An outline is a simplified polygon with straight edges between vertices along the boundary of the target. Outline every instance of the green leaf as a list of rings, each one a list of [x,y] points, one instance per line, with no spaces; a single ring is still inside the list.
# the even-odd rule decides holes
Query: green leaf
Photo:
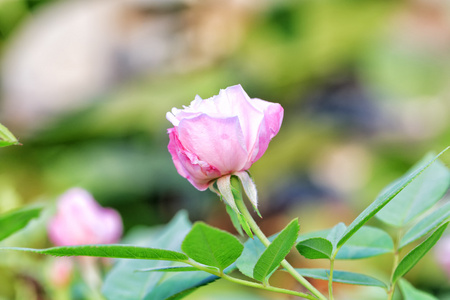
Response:
[[[236,266],[237,266],[240,272],[248,277],[253,278],[253,271],[256,264],[259,258],[266,249],[259,239],[248,239],[244,245],[244,249],[241,255],[236,262]],[[271,242],[275,239],[278,234],[277,234],[268,238]]]
[[[447,191],[450,184],[450,172],[446,166],[437,160],[399,193],[381,210],[377,213],[376,217],[387,224],[398,227],[402,227],[427,210],[440,200]],[[415,170],[420,168],[426,164],[434,155],[428,154],[410,170]],[[408,171],[408,175],[414,171]]]
[[[318,237],[322,238],[327,239],[327,237],[331,235],[331,233],[332,229],[327,229],[323,230],[315,231],[303,234],[300,235],[297,239],[297,243],[312,238],[318,238]]]
[[[299,253],[308,259],[330,259],[333,250],[333,246],[331,242],[324,238],[316,237],[318,238],[312,238],[299,242],[296,247]]]
[[[3,147],[11,145],[18,145],[20,144],[17,139],[6,127],[1,124],[0,125],[0,147]]]
[[[206,282],[211,282],[219,278],[204,272],[183,272],[169,276],[163,272],[135,272],[139,269],[172,266],[177,263],[167,261],[151,260],[127,260],[119,260],[107,275],[102,288],[102,292],[107,300],[140,300],[144,299],[159,300],[181,297],[184,293],[188,294]],[[137,243],[143,246],[155,248],[160,248],[175,251],[180,251],[182,241],[191,228],[191,224],[189,221],[185,212],[181,211],[173,219],[170,223],[162,227],[152,228],[139,232],[140,236],[138,241],[134,230],[128,235],[135,237],[131,240],[127,237],[123,239],[133,243]],[[166,283],[170,279],[171,286]]]
[[[166,267],[160,267],[150,268],[137,270],[135,271],[142,272],[182,272],[201,271],[197,268],[192,266],[170,266]],[[217,270],[217,268],[209,267],[208,266],[209,269],[218,271]]]
[[[334,249],[336,247],[337,243],[344,233],[346,229],[346,225],[344,223],[340,222],[330,230],[329,234],[326,237],[326,239],[330,241],[332,244]]]
[[[404,300],[437,300],[439,299],[425,292],[421,291],[417,289],[404,279],[400,279],[399,282],[399,286]]]
[[[242,198],[241,184],[245,192],[255,211],[260,218],[262,218],[257,206],[258,202],[257,190],[255,185],[253,179],[248,171],[243,171],[239,172],[235,172],[231,179],[232,192],[235,197],[239,194]]]
[[[366,226],[362,226],[338,251],[335,259],[360,259],[392,252],[393,250],[393,243],[391,237],[385,232],[377,228]],[[306,243],[318,243],[323,244],[325,248],[325,252],[316,253],[313,249],[313,257],[320,256],[317,258],[329,258],[334,253],[329,251],[330,248],[328,243],[322,240],[324,239],[328,240],[332,245],[337,243],[346,229],[344,223],[340,223],[331,229],[313,232],[306,234],[300,236],[297,241],[300,243],[313,238],[323,238],[321,239],[309,241]],[[311,249],[306,249],[306,248],[301,251],[311,251]],[[334,247],[332,251],[336,250]]]
[[[333,282],[343,283],[357,285],[368,286],[372,286],[384,288],[387,288],[386,284],[379,280],[369,276],[362,274],[351,272],[335,270],[333,272]],[[301,276],[322,280],[329,280],[329,269],[295,269]]]
[[[30,252],[55,256],[85,256],[100,257],[117,258],[140,259],[175,261],[185,261],[189,259],[185,254],[173,251],[160,249],[125,245],[82,245],[80,246],[76,246],[56,247],[44,249],[37,249],[13,247],[4,247],[0,249],[5,250],[14,250]]]
[[[384,231],[375,227],[363,226],[340,248],[336,256],[336,259],[358,259],[371,257],[387,253],[390,253],[394,251],[394,245],[391,237]]]
[[[199,269],[195,267],[191,266],[169,266],[167,267],[162,267],[148,268],[144,269],[136,270],[136,272],[184,272],[199,271]]]
[[[0,241],[4,239],[23,228],[28,224],[31,219],[38,217],[42,209],[40,208],[26,208],[17,210],[4,214],[0,216]]]
[[[401,178],[396,184],[391,186],[378,196],[376,200],[363,211],[348,227],[346,231],[339,241],[336,247],[341,247],[351,236],[388,203],[425,170],[438,158],[450,148],[450,147],[447,147],[424,166],[420,168],[412,174],[408,176]]]
[[[146,295],[139,299],[148,300],[178,299],[181,299],[195,290],[200,287],[208,284],[215,280],[219,279],[219,277],[200,271],[198,272],[189,272],[177,274],[171,276],[158,284],[157,288],[148,291]]]
[[[419,260],[433,247],[442,235],[448,224],[448,222],[441,226],[423,242],[411,251],[401,260],[399,264],[395,270],[393,275],[392,282],[395,283],[398,279],[406,274],[410,269],[416,265]]]
[[[436,209],[434,212],[427,216],[407,231],[400,241],[399,249],[400,249],[422,237],[437,227],[441,225],[444,221],[448,219],[450,215],[450,203],[446,203],[446,204]]]
[[[181,247],[184,252],[191,258],[198,262],[209,266],[213,266],[223,270],[234,262],[241,254],[243,250],[243,246],[238,239],[229,233],[210,226],[202,222],[196,222],[193,227],[184,240]]]
[[[145,300],[180,299],[181,299],[195,290],[200,287],[208,284],[220,278],[218,277],[202,271],[198,271],[196,272],[188,272],[175,274],[170,276],[164,277],[163,281],[158,284],[157,288],[148,291],[148,293],[142,298]],[[228,274],[235,269],[235,265],[233,264],[224,270],[224,273]],[[211,269],[215,269],[217,272],[217,268],[210,267]]]
[[[298,233],[300,228],[297,219],[294,219],[284,228],[267,248],[262,254],[257,262],[253,271],[253,276],[255,280],[263,281],[277,268],[284,259],[294,245],[298,236]]]

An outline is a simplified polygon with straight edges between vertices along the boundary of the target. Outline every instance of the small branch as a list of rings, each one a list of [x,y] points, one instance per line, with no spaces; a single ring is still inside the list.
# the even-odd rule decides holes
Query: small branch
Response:
[[[245,280],[239,279],[228,275],[220,271],[207,268],[204,266],[193,261],[184,261],[184,262],[197,268],[202,271],[209,273],[222,278],[231,282],[239,284],[250,287],[261,289],[268,291],[280,293],[297,296],[306,299],[313,300],[317,300],[317,298],[313,296],[303,293],[286,289],[270,286],[266,286],[262,284]]]
[[[333,297],[333,285],[332,287],[333,280],[333,276],[334,266],[335,256],[333,255],[330,260],[330,271],[328,283],[329,299],[331,300],[335,299]]]
[[[242,198],[236,198],[235,201],[238,208],[254,233],[259,239],[263,244],[264,246],[268,247],[271,243],[260,229],[249,212],[245,204],[244,203]],[[281,264],[286,270],[288,272],[300,283],[306,288],[318,299],[322,300],[326,300],[326,297],[323,295],[302,276],[284,259]]]
[[[401,232],[399,231],[396,239],[394,242],[394,258],[392,270],[389,284],[388,295],[388,300],[392,300],[393,298],[394,293],[396,284],[392,282],[394,273],[398,265],[400,258],[400,252],[398,248],[398,244],[400,240],[401,236]]]

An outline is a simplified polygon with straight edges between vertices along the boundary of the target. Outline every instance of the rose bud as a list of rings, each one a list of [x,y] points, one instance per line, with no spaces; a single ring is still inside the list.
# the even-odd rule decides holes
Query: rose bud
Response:
[[[246,171],[264,154],[270,141],[279,131],[283,117],[283,109],[280,104],[268,102],[260,99],[251,99],[239,84],[220,91],[219,95],[203,100],[197,95],[189,106],[182,109],[173,108],[171,112],[167,113],[166,117],[175,127],[168,129],[170,141],[168,147],[178,173],[185,178],[199,190],[205,190],[209,187],[215,190],[213,185],[216,181],[220,193],[231,207],[237,211],[231,192],[230,183],[231,174],[239,177],[250,200],[256,210],[257,202],[256,187]]]
[[[48,227],[48,232],[50,240],[57,246],[82,245],[85,244],[107,244],[119,242],[122,232],[122,222],[119,213],[113,209],[101,207],[88,192],[80,188],[72,188],[65,193],[59,198],[57,212],[53,219],[50,220]]]

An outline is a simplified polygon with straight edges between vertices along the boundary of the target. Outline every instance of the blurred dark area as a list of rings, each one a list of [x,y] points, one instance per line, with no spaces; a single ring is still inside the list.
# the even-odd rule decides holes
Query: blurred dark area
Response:
[[[10,243],[25,242],[38,247],[49,246],[45,234],[45,218],[51,215],[57,196],[74,186],[86,188],[104,206],[114,207],[122,214],[126,234],[132,227],[167,223],[180,208],[187,210],[192,221],[203,220],[224,229],[234,231],[222,204],[214,193],[198,191],[177,173],[167,150],[169,122],[164,118],[167,111],[190,103],[197,94],[206,99],[230,85],[241,84],[250,97],[280,103],[285,109],[283,125],[264,156],[250,169],[258,189],[262,215],[261,226],[269,235],[278,231],[294,217],[299,217],[302,233],[327,228],[341,222],[350,223],[376,196],[383,187],[400,176],[429,151],[439,152],[450,143],[450,6],[444,1],[409,0],[403,1],[371,0],[314,1],[190,0],[0,0],[0,121],[15,134],[23,145],[0,149],[0,213],[32,203],[43,204],[49,212],[25,236],[13,239]],[[423,289],[442,295],[450,291],[449,281],[442,282],[443,272],[430,258],[431,263],[419,265],[409,280],[421,282]],[[7,263],[0,258],[0,280],[12,282],[8,269],[24,270],[29,261]],[[364,264],[366,269],[381,273],[391,265],[387,258],[382,265],[371,260]],[[0,287],[0,299],[20,299],[14,288]],[[432,273],[437,280],[423,280]],[[25,275],[39,277],[38,270]],[[39,265],[38,258],[32,257],[33,264]],[[448,156],[442,159],[448,165]]]

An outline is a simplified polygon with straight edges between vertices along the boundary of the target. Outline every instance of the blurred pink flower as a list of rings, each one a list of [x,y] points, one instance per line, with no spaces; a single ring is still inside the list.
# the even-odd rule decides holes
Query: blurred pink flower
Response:
[[[88,192],[80,188],[72,188],[62,195],[59,199],[57,213],[49,223],[48,228],[49,239],[57,246],[79,245],[88,244],[107,244],[119,242],[122,232],[122,223],[120,215],[114,209],[101,207]]]
[[[440,266],[446,273],[449,278],[450,278],[450,236],[445,236],[441,238],[436,246],[435,255],[437,261]]]
[[[62,288],[66,287],[70,284],[72,277],[74,267],[72,258],[66,257],[57,257],[52,263],[50,267],[50,271],[49,275],[51,283],[55,286]]]
[[[178,173],[185,178],[199,190],[206,190],[214,180],[223,176],[237,173],[249,177],[241,171],[247,171],[265,152],[271,139],[278,133],[283,119],[283,108],[279,104],[257,99],[251,99],[239,84],[220,91],[219,95],[203,100],[198,95],[189,106],[182,109],[173,108],[171,112],[167,113],[166,117],[175,127],[168,129],[170,141],[168,147]]]

